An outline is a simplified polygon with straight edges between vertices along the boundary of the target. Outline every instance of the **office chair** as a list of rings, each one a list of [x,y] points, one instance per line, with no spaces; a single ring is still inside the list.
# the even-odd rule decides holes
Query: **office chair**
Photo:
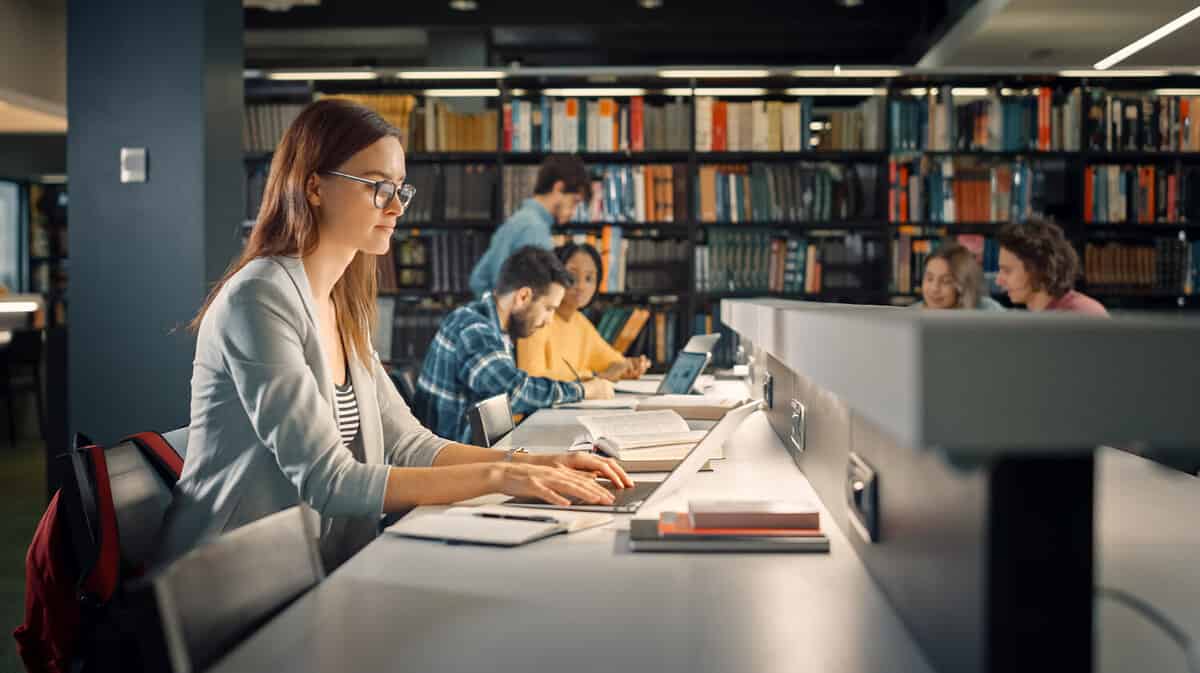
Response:
[[[322,580],[324,573],[311,520],[299,507],[292,507],[233,530],[189,552],[143,583],[137,593],[138,608],[146,618],[146,628],[141,629],[141,649],[147,670],[161,670],[176,673],[202,673],[269,619]]]
[[[503,393],[478,402],[469,409],[468,416],[471,427],[471,440],[474,445],[489,447],[513,430],[514,426],[510,407],[507,399],[507,395]]]

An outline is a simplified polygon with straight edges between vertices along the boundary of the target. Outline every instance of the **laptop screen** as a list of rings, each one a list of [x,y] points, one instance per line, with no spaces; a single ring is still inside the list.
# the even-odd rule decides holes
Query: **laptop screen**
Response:
[[[659,394],[689,394],[695,382],[707,364],[709,357],[709,353],[685,352],[680,351],[658,390]]]

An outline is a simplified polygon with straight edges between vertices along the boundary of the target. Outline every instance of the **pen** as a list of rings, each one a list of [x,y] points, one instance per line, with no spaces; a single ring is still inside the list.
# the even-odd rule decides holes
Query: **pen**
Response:
[[[582,381],[580,376],[576,370],[567,359],[563,357],[564,362],[570,370],[575,377],[577,383],[582,385]]]
[[[549,516],[539,515],[521,515],[505,514],[486,512],[474,513],[474,516],[486,518],[502,519],[517,520],[544,523],[558,523],[557,519]]]

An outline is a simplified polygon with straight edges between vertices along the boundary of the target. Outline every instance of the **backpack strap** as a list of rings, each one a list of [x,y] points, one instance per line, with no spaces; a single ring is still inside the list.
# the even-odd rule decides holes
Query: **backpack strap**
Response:
[[[86,457],[91,469],[94,487],[94,497],[90,498],[96,517],[88,522],[94,524],[96,552],[94,564],[82,578],[82,590],[94,600],[103,603],[111,599],[116,589],[120,573],[120,541],[108,470],[103,447],[93,444],[76,451]],[[84,498],[84,511],[88,509],[88,498]]]
[[[183,460],[178,453],[159,432],[147,431],[125,437],[122,441],[133,442],[167,482],[173,486],[178,480],[183,470]]]

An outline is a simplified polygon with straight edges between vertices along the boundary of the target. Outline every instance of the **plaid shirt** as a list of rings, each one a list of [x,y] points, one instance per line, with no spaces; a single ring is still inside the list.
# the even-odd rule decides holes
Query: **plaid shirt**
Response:
[[[492,293],[485,293],[482,298],[455,310],[444,319],[427,352],[417,384],[413,411],[424,424],[438,435],[462,443],[469,443],[471,434],[467,411],[473,404],[495,395],[506,392],[513,414],[526,414],[557,403],[578,401],[584,397],[581,384],[531,376],[516,367],[512,352],[512,341],[501,330]]]

